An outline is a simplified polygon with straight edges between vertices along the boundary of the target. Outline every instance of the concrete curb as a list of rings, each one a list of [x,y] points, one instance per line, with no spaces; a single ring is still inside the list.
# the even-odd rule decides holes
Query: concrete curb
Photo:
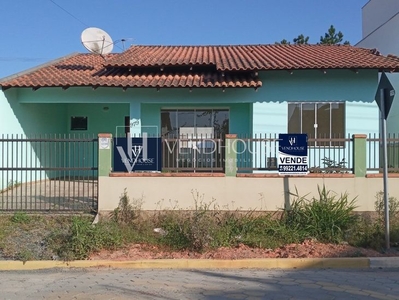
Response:
[[[399,257],[372,257],[374,258],[370,258],[370,268],[399,268]]]
[[[24,263],[20,261],[0,261],[0,271],[23,270],[33,270],[59,268],[120,268],[143,269],[241,269],[245,268],[252,269],[298,269],[321,268],[370,268],[370,258],[282,258],[276,259],[272,258],[270,259],[252,259],[230,260],[179,259],[160,259],[129,261],[95,260],[84,260],[67,262],[55,261],[28,261]]]

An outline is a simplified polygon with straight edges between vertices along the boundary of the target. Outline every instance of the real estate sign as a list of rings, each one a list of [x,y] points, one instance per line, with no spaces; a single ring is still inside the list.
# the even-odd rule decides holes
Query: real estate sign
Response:
[[[153,171],[161,171],[162,164],[161,161],[161,139],[159,138],[148,137],[144,135],[144,136],[138,138],[126,137],[114,139],[114,161],[113,172]]]
[[[278,167],[279,175],[308,175],[308,159],[307,138],[307,134],[279,134],[279,148]]]

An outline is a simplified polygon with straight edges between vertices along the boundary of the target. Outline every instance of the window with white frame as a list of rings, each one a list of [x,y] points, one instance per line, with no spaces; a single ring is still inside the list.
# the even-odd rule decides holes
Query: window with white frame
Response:
[[[345,138],[345,102],[294,102],[292,103],[288,103],[288,133],[304,133],[308,134],[308,138]],[[341,146],[340,142],[336,143],[322,142],[317,145],[322,145]]]
[[[203,108],[199,109],[161,109],[161,131],[164,143],[167,143],[167,148],[169,152],[165,152],[163,160],[166,163],[177,159],[178,167],[190,168],[211,169],[216,167],[221,168],[224,155],[223,146],[223,142],[225,135],[229,133],[229,109],[212,109]],[[173,144],[175,138],[179,139],[177,147]]]

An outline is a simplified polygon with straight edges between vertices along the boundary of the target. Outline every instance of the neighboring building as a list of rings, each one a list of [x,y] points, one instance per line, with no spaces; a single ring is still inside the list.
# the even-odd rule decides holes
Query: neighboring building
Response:
[[[399,19],[399,1],[395,0],[371,0],[366,3],[362,9],[362,39],[356,46],[367,48],[374,48],[384,55],[399,55],[399,39],[398,35]],[[387,126],[388,132],[398,134],[399,132],[399,124],[398,120],[399,114],[399,105],[398,98],[396,95],[387,122]],[[397,93],[399,93],[399,76],[396,74],[387,74]]]

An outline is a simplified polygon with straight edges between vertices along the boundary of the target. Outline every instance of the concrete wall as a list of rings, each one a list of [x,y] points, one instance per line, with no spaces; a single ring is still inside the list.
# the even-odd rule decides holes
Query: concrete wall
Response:
[[[399,13],[399,1],[395,0],[370,0],[363,6],[362,11],[362,34],[363,38],[371,34],[380,27],[384,26],[385,23],[394,17]]]
[[[371,48],[376,48],[384,55],[392,54],[399,55],[399,39],[397,33],[397,29],[399,26],[399,1],[395,0],[371,0],[363,7],[362,12],[363,36],[362,40],[357,45],[358,47]],[[399,132],[399,122],[397,121],[399,116],[399,105],[398,96],[395,96],[387,121],[387,131],[391,134]],[[399,89],[399,74],[387,74],[387,75],[398,95]]]
[[[143,210],[172,209],[193,209],[196,200],[202,200],[206,203],[213,201],[222,209],[238,210],[249,210],[253,209],[269,211],[275,211],[283,207],[289,198],[288,191],[293,192],[297,189],[300,196],[305,196],[309,199],[313,196],[317,196],[317,187],[325,185],[327,189],[339,194],[347,192],[350,199],[357,197],[357,211],[374,211],[375,194],[383,189],[383,178],[356,178],[288,177],[257,178],[243,177],[117,177],[99,176],[99,211],[110,211],[118,206],[120,196],[125,188],[131,200],[140,199],[144,200]],[[389,178],[389,185],[390,196],[399,197],[399,178]]]

